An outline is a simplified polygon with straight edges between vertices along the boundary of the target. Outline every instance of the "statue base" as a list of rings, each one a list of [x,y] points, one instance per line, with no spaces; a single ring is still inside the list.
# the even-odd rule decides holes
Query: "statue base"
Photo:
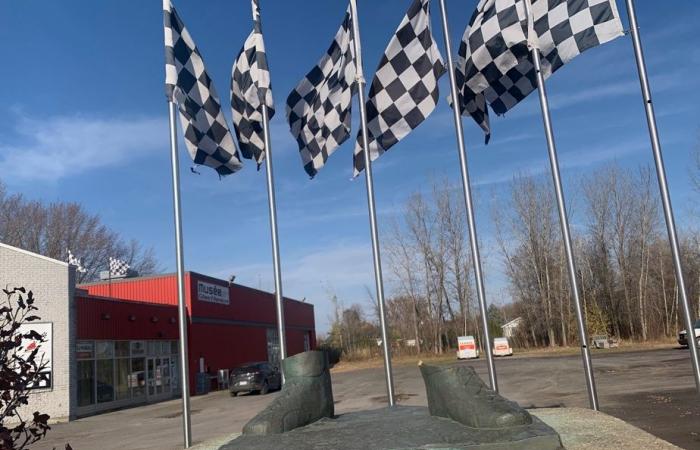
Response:
[[[260,450],[294,449],[298,448],[309,449],[366,450],[370,449],[395,450],[403,449],[506,450],[555,450],[564,449],[556,431],[534,416],[531,424],[494,429],[471,428],[450,419],[430,415],[427,407],[397,406],[389,408],[343,414],[333,419],[325,418],[313,423],[281,434],[257,435],[243,435],[220,447],[220,450],[251,449]]]

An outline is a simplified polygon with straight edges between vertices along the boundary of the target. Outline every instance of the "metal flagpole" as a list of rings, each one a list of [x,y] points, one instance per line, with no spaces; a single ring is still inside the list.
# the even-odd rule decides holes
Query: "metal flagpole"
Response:
[[[626,0],[626,4],[630,23],[630,29],[646,115],[661,197],[669,241],[671,248],[674,265],[684,316],[696,387],[700,392],[700,366],[697,346],[693,331],[694,327],[692,312],[687,296],[677,235],[674,216],[668,187],[666,174],[656,122],[644,57],[638,27],[634,0]]]
[[[174,102],[169,101],[169,115],[173,193],[173,207],[175,223],[176,251],[176,264],[178,288],[178,322],[180,341],[180,373],[182,397],[183,421],[183,430],[184,448],[189,448],[192,444],[189,387],[188,353],[187,320],[185,300],[184,260],[183,247],[180,192],[179,164],[178,157],[177,132],[177,108]]]
[[[263,128],[263,133],[265,149],[265,158],[268,200],[270,227],[271,231],[275,290],[276,308],[280,353],[280,363],[287,355],[286,344],[284,311],[281,274],[279,247],[277,221],[277,216],[272,163],[271,141],[269,130],[269,118],[268,109],[264,101],[262,104]]]
[[[379,310],[385,373],[389,406],[395,405],[391,356],[386,321],[384,293],[378,233],[376,215],[372,171],[367,134],[367,118],[365,100],[365,81],[363,73],[359,27],[356,0],[350,0],[352,16],[356,71],[356,76],[358,87],[362,142],[365,166],[365,175],[371,234],[377,299]]]
[[[560,174],[557,154],[544,80],[541,69],[539,50],[533,46],[531,54],[536,73],[538,90],[546,137],[553,180],[555,188],[562,234],[567,260],[567,266],[572,294],[574,299],[581,349],[590,406],[596,412],[599,408],[595,382],[588,343],[586,326],[579,295],[576,271],[566,208]]]
[[[488,324],[487,310],[480,255],[476,230],[476,225],[466,155],[462,123],[459,108],[459,97],[456,82],[449,33],[445,0],[440,0],[443,34],[446,51],[455,126],[463,188],[463,192],[467,215],[472,259],[474,266],[474,271],[485,342],[484,346],[486,353],[488,371],[491,389],[498,392],[497,379],[492,351],[490,334]]]

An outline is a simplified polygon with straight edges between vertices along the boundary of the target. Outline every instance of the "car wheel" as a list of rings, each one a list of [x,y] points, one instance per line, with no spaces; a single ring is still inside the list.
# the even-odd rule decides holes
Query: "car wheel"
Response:
[[[269,391],[269,385],[267,380],[265,380],[260,390],[260,394],[262,395],[266,395]]]
[[[230,394],[231,397],[236,397],[238,393],[234,391],[231,391]]]

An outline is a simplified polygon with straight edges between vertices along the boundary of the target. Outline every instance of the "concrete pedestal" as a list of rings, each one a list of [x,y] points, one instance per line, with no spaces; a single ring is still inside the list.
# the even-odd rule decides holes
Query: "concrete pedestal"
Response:
[[[532,424],[496,429],[480,429],[470,428],[450,419],[431,416],[426,407],[397,406],[390,408],[344,414],[334,419],[324,419],[285,433],[260,436],[243,435],[223,446],[220,450],[234,450],[241,449],[254,450],[295,449],[324,450],[328,449],[345,450],[433,449],[476,450],[558,450],[563,448],[555,431],[536,418]]]
[[[564,446],[568,450],[637,450],[642,449],[657,450],[679,450],[679,447],[673,445],[621,420],[603,413],[581,408],[547,408],[528,410],[533,416],[548,425],[558,433]],[[238,437],[241,433],[234,433],[228,436],[221,437],[193,447],[193,450],[210,450],[243,448],[230,446],[231,442]],[[370,446],[362,449],[366,450],[376,447]],[[361,434],[352,438],[361,438]]]

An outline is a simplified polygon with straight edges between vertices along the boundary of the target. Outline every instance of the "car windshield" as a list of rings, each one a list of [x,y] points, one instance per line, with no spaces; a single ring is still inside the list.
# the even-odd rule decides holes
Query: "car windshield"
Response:
[[[695,322],[694,327],[694,328],[699,329],[700,329],[700,319],[699,319]]]

